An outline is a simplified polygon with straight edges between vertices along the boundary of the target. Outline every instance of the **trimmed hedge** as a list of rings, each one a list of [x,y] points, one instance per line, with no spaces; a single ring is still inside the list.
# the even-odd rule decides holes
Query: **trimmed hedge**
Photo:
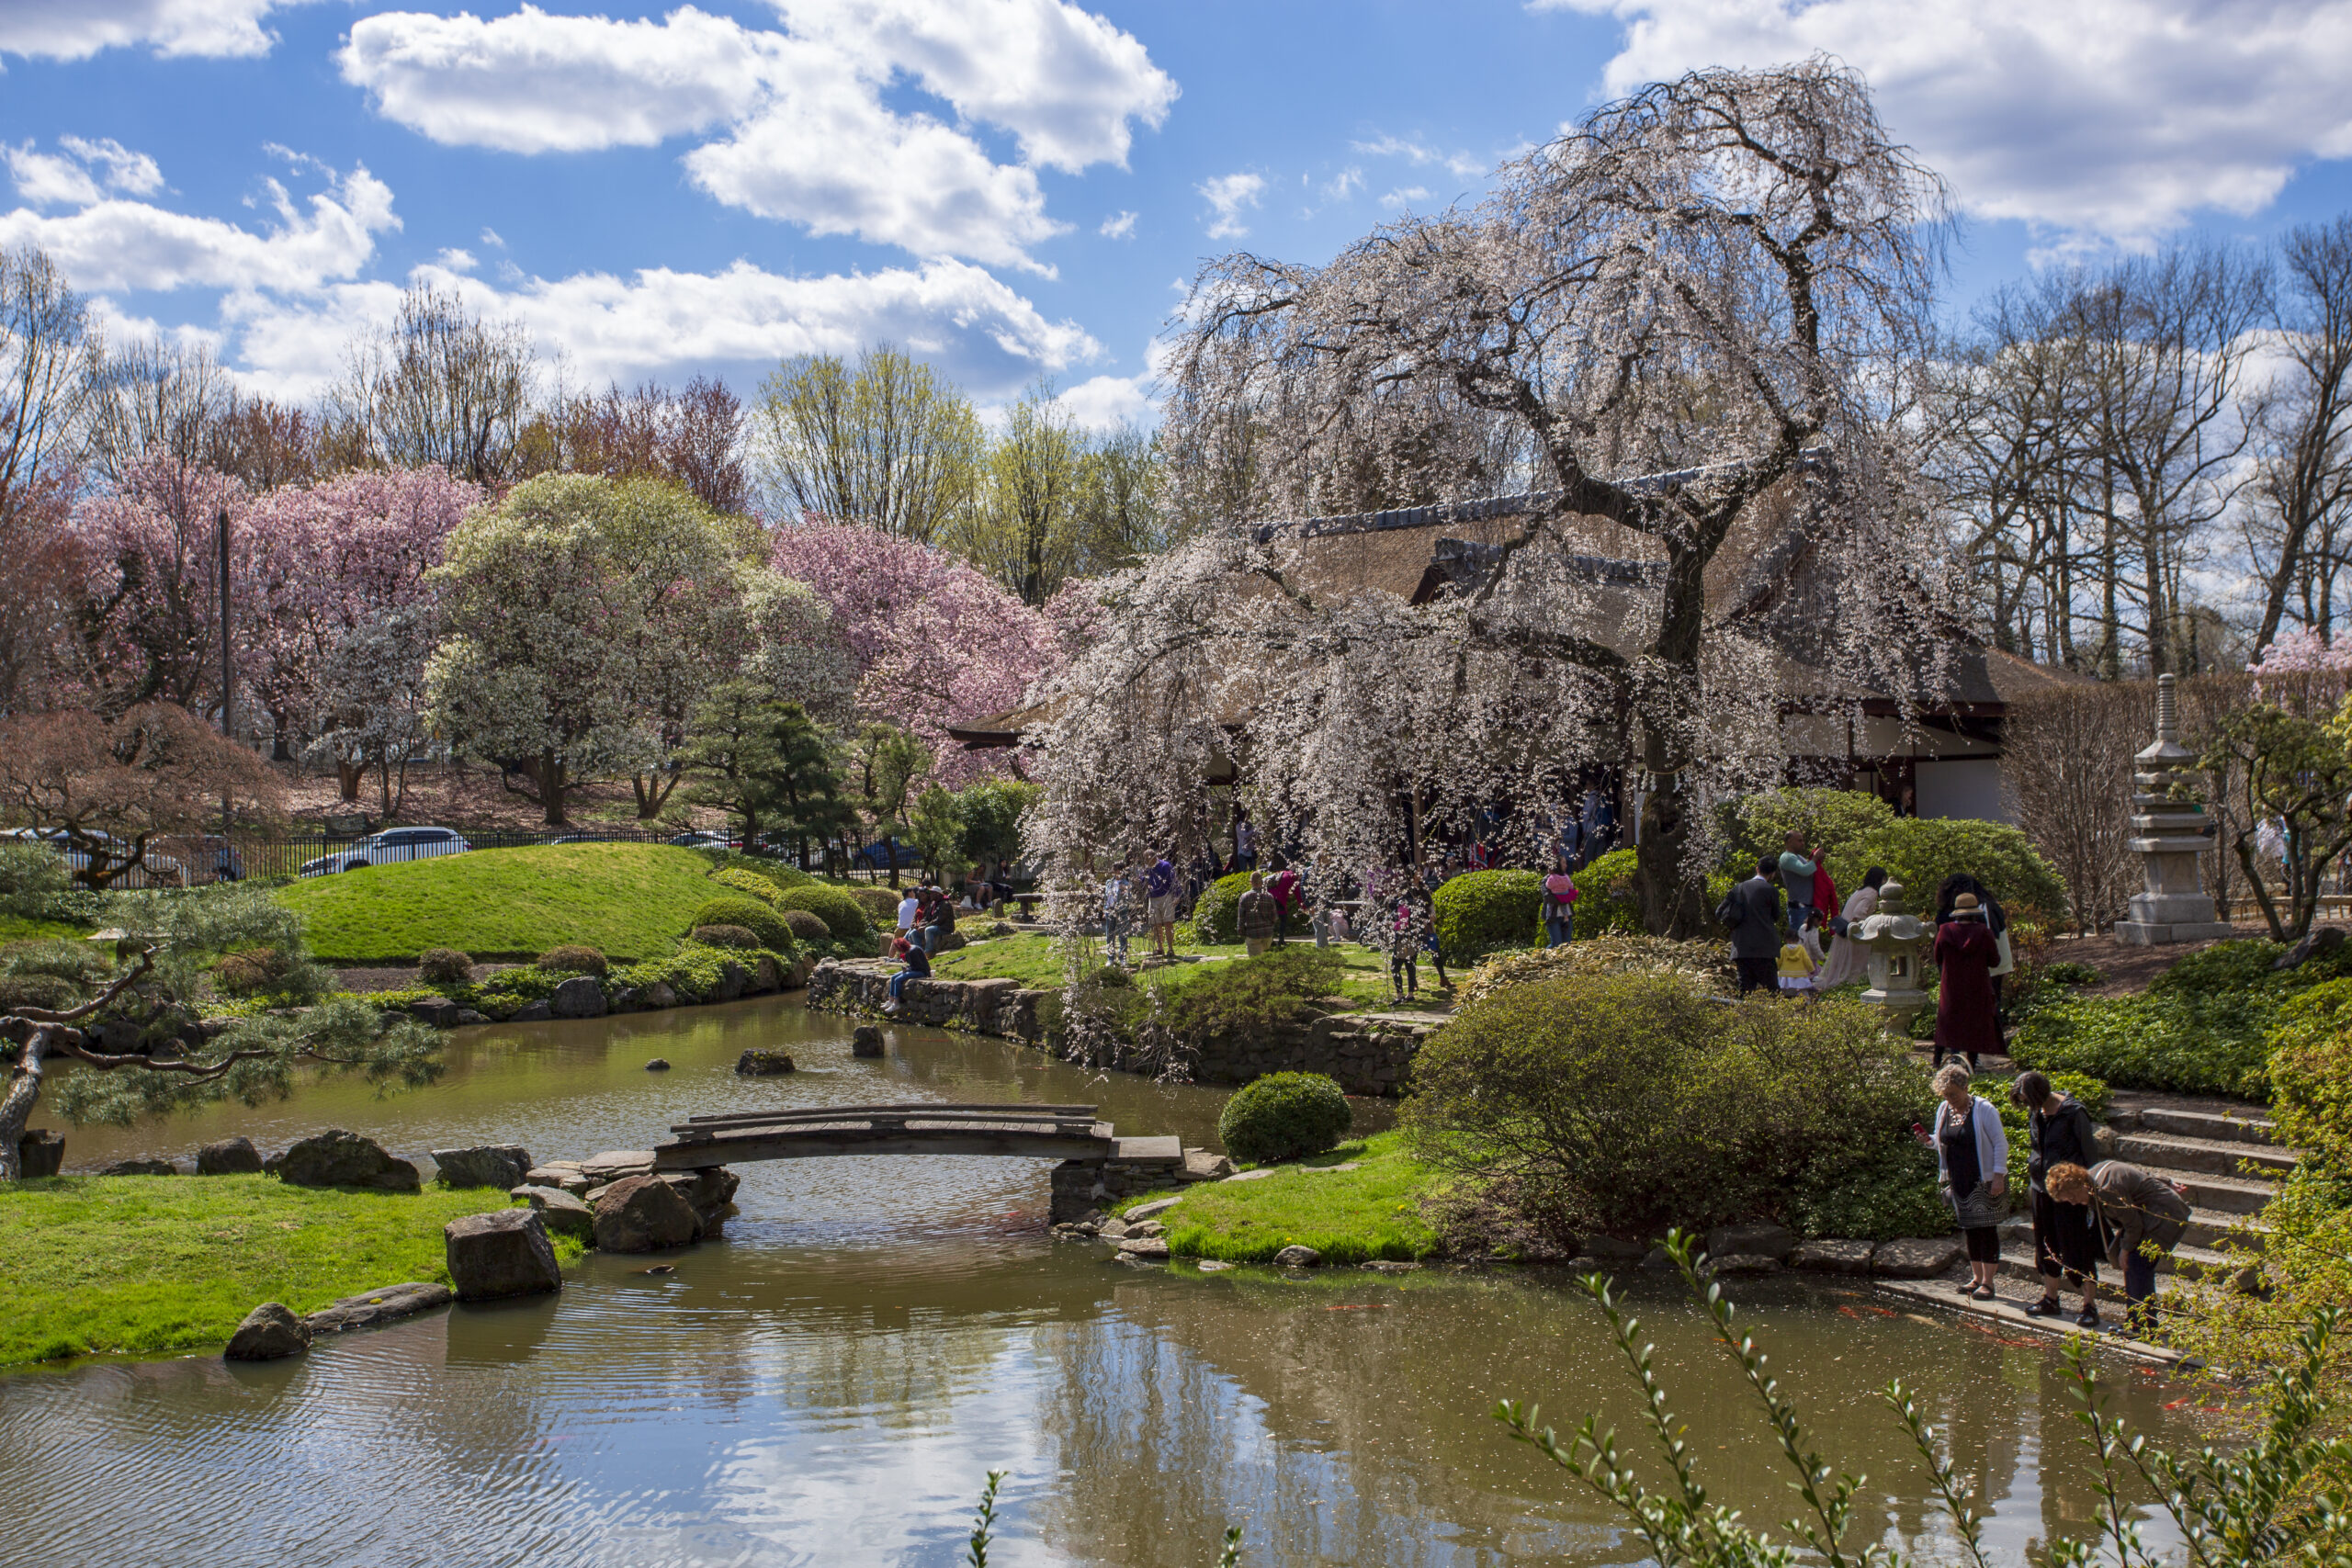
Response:
[[[595,948],[582,945],[568,944],[549,950],[537,960],[538,969],[551,973],[578,974],[604,976],[609,964],[605,955]]]
[[[1326,1075],[1285,1072],[1262,1076],[1230,1096],[1219,1117],[1218,1133],[1229,1155],[1237,1160],[1261,1164],[1301,1158],[1332,1149],[1352,1124],[1352,1111],[1339,1085]]]
[[[1785,848],[1785,836],[1792,829],[1803,833],[1808,844],[1824,848],[1834,857],[1866,836],[1898,822],[1894,808],[1872,794],[1829,788],[1780,788],[1736,797],[1718,803],[1713,812],[1714,830],[1722,850],[1717,867],[1745,880],[1760,856],[1778,857]],[[1850,890],[1844,877],[1838,878],[1841,891]]]
[[[773,907],[783,893],[783,886],[767,874],[736,867],[729,867],[715,872],[712,880],[721,886],[755,898]]]
[[[905,896],[903,892],[877,886],[853,886],[840,890],[859,906],[876,927],[895,926],[898,908]]]
[[[814,883],[786,889],[778,901],[779,910],[801,909],[816,914],[825,924],[834,940],[864,945],[870,944],[874,928],[862,906],[841,888]]]
[[[1196,902],[1192,918],[1194,941],[1204,944],[1233,943],[1240,941],[1238,930],[1238,904],[1239,897],[1250,888],[1250,873],[1237,873],[1218,879],[1204,891]]]
[[[695,911],[689,924],[692,931],[710,927],[738,927],[753,934],[757,945],[788,953],[794,944],[791,930],[779,912],[753,899],[741,897],[711,899]]]
[[[831,931],[822,919],[813,912],[799,908],[787,908],[779,912],[796,940],[799,942],[823,942],[831,940]]]
[[[690,934],[690,941],[707,946],[755,951],[762,945],[758,937],[747,928],[732,925],[696,926]]]
[[[1529,946],[1540,939],[1543,897],[1539,874],[1526,870],[1488,870],[1466,873],[1442,883],[1433,893],[1434,921],[1442,953],[1452,962],[1469,963],[1496,952]]]
[[[1905,890],[1905,907],[1915,914],[1932,915],[1937,890],[1948,876],[1963,871],[1974,875],[1990,888],[2013,920],[2033,914],[2053,921],[2064,918],[2068,908],[2063,883],[2021,831],[2007,825],[1975,820],[1903,818],[1863,833],[1845,847],[1833,847],[1829,855],[1832,875],[1841,897],[1850,895],[1871,865],[1882,865]]]
[[[448,948],[431,948],[420,954],[418,965],[420,979],[428,985],[464,985],[471,982],[473,966],[469,954]]]
[[[1570,878],[1580,895],[1574,908],[1576,935],[1580,940],[1612,932],[1637,935],[1645,934],[1642,921],[1636,880],[1637,851],[1628,848],[1612,851],[1595,859]]]

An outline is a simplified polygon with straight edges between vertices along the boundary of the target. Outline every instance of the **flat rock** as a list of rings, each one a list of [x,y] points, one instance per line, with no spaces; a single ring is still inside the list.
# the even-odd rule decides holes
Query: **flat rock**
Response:
[[[1871,1272],[1896,1278],[1928,1278],[1943,1274],[1963,1256],[1963,1245],[1957,1236],[1928,1238],[1904,1238],[1879,1244],[1871,1258]]]
[[[531,1022],[550,1021],[554,1016],[550,1004],[546,999],[529,1001],[508,1016],[508,1022]]]
[[[1148,1220],[1127,1225],[1126,1235],[1131,1237],[1159,1237],[1165,1235],[1165,1227],[1157,1220]]]
[[[639,1253],[681,1247],[694,1243],[704,1228],[693,1206],[670,1184],[652,1174],[625,1177],[607,1187],[594,1201],[594,1236],[599,1250],[614,1253]]]
[[[259,1173],[263,1168],[262,1156],[248,1138],[238,1136],[206,1145],[199,1150],[196,1158],[196,1174],[199,1176]]]
[[[97,1171],[99,1176],[117,1177],[140,1176],[172,1176],[177,1174],[176,1168],[170,1161],[156,1159],[139,1159],[133,1158],[114,1162]]]
[[[1097,1234],[1108,1239],[1117,1239],[1125,1237],[1128,1233],[1128,1225],[1125,1218],[1112,1218],[1098,1222]]]
[[[411,1003],[408,1010],[412,1016],[429,1026],[441,1029],[455,1027],[463,1010],[459,1004],[449,998],[436,996],[419,999]]]
[[[1228,1178],[1234,1174],[1234,1164],[1228,1156],[1204,1149],[1190,1148],[1183,1150],[1183,1164],[1185,1175],[1192,1179],[1216,1179]]]
[[[1170,1256],[1167,1241],[1157,1237],[1131,1237],[1121,1242],[1119,1251],[1122,1256],[1148,1260],[1164,1260]]]
[[[1233,1263],[1226,1260],[1204,1258],[1197,1261],[1196,1267],[1202,1272],[1216,1272],[1230,1270],[1238,1266]]]
[[[1709,1255],[1709,1267],[1715,1275],[1750,1275],[1776,1273],[1781,1270],[1781,1259],[1765,1255],[1734,1253],[1719,1257]]]
[[[573,976],[560,982],[548,999],[548,1010],[554,1018],[575,1020],[601,1018],[606,1014],[606,1002],[602,984],[590,976]]]
[[[307,1315],[303,1322],[311,1336],[376,1326],[445,1305],[454,1299],[454,1293],[448,1286],[427,1282],[406,1282],[340,1300]]]
[[[458,1300],[471,1302],[552,1292],[561,1289],[561,1276],[548,1235],[537,1211],[511,1208],[452,1220],[445,1227],[445,1258]]]
[[[1155,1201],[1136,1206],[1127,1210],[1123,1218],[1131,1224],[1156,1218],[1177,1205],[1182,1199],[1169,1198]]]
[[[1321,1254],[1316,1249],[1301,1245],[1295,1244],[1279,1250],[1272,1261],[1279,1268],[1310,1268],[1321,1264]]]
[[[532,1209],[539,1213],[543,1225],[552,1235],[579,1236],[584,1239],[593,1237],[594,1220],[594,1210],[582,1199],[559,1188],[522,1185],[510,1190],[511,1197],[529,1203]]]
[[[1223,1179],[1227,1181],[1239,1182],[1261,1179],[1273,1176],[1276,1172],[1272,1168],[1261,1168],[1238,1173]]]
[[[254,1307],[241,1323],[222,1352],[225,1359],[247,1361],[272,1360],[302,1354],[310,1348],[312,1337],[301,1319],[282,1303],[268,1301]]]
[[[577,1163],[579,1171],[593,1183],[609,1182],[628,1175],[650,1174],[653,1165],[653,1156],[650,1150],[639,1151],[608,1151]]]
[[[741,1076],[778,1076],[796,1072],[796,1066],[792,1057],[782,1050],[754,1048],[743,1050],[733,1070]]]
[[[418,1171],[412,1163],[395,1158],[371,1139],[343,1129],[334,1129],[300,1141],[265,1163],[264,1168],[289,1185],[318,1187],[358,1187],[417,1192],[422,1185]]]
[[[1737,1256],[1764,1257],[1778,1260],[1786,1258],[1801,1239],[1789,1227],[1770,1222],[1716,1226],[1706,1234],[1705,1249],[1709,1255],[1719,1258]]]
[[[442,1182],[451,1188],[512,1187],[524,1181],[534,1163],[522,1145],[484,1145],[431,1151]]]
[[[557,1189],[575,1196],[584,1195],[594,1184],[583,1173],[578,1164],[567,1163],[536,1166],[524,1175],[522,1185]]]
[[[1803,1242],[1788,1256],[1787,1264],[1793,1269],[1834,1273],[1862,1274],[1870,1272],[1876,1244],[1861,1240],[1823,1239]]]

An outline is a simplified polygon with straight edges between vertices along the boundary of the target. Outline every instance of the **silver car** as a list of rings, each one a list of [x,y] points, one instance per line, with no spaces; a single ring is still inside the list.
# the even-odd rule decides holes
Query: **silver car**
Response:
[[[189,879],[183,862],[150,848],[138,865],[124,867],[112,873],[106,885],[112,888],[187,886]],[[70,872],[78,876],[88,869],[92,860],[87,852],[74,845],[62,829],[17,829],[0,833],[0,838],[45,843],[61,852]],[[84,835],[110,847],[109,859],[116,852],[128,855],[129,844],[106,832],[93,832]]]
[[[454,829],[435,827],[389,829],[356,841],[347,848],[304,863],[299,874],[308,877],[366,868],[372,865],[424,859],[462,852],[470,849],[469,842]]]

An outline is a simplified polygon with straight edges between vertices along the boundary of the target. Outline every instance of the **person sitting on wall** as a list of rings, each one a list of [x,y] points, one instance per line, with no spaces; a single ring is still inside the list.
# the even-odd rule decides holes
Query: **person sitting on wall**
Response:
[[[930,978],[932,972],[929,954],[921,943],[903,934],[892,940],[892,957],[903,966],[889,977],[888,984],[888,998],[882,1010],[887,1013],[896,1013],[902,1007],[904,987],[910,978]]]

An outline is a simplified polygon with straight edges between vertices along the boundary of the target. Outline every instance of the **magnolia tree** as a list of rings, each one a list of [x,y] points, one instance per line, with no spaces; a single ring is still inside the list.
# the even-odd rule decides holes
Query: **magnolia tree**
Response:
[[[279,736],[300,735],[336,766],[343,799],[355,800],[365,771],[377,768],[390,815],[391,770],[426,734],[422,702],[423,669],[436,635],[435,598],[426,575],[441,562],[446,539],[483,492],[435,467],[405,470],[354,472],[316,486],[279,488],[257,498],[241,520],[235,617],[241,633],[242,678],[277,725]]]
[[[1910,492],[1898,415],[1929,307],[1940,185],[1883,133],[1860,79],[1820,60],[1778,70],[1702,72],[1600,109],[1571,133],[1505,166],[1483,205],[1384,228],[1319,268],[1235,254],[1203,271],[1173,345],[1166,434],[1180,512],[1228,522],[1100,588],[1102,633],[1043,696],[1057,705],[1030,840],[1041,854],[1182,840],[1205,831],[1198,801],[1212,759],[1233,758],[1261,827],[1363,864],[1379,864],[1434,825],[1507,801],[1522,825],[1564,809],[1579,763],[1623,764],[1645,781],[1639,853],[1644,915],[1652,931],[1690,933],[1703,924],[1701,793],[1751,786],[1780,771],[1782,653],[1798,646],[1826,691],[1892,691],[1907,703],[1937,684],[1938,531]],[[1539,491],[1458,589],[1424,604],[1322,581],[1307,528],[1233,526],[1234,513],[1281,516],[1485,495],[1532,480]]]
[[[946,734],[949,727],[1002,712],[1020,704],[1029,684],[1057,663],[1057,642],[1045,617],[983,574],[940,550],[858,524],[804,521],[773,530],[773,559],[776,571],[807,585],[829,609],[832,625],[855,672],[854,705],[858,716],[873,723],[903,725],[934,753],[933,777],[951,785],[985,775],[996,767],[988,755],[963,751]]]
[[[219,516],[229,514],[232,550],[246,535],[243,521],[252,501],[238,479],[159,454],[132,463],[119,484],[77,504],[71,524],[74,569],[67,590],[73,639],[57,652],[67,666],[62,673],[85,705],[112,714],[155,699],[217,713],[220,699]]]

